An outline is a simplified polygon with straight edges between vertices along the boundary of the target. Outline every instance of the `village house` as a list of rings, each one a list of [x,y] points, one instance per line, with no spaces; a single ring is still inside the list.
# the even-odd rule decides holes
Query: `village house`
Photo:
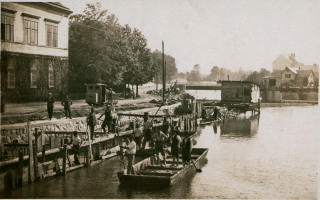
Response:
[[[318,81],[319,67],[317,64],[309,65],[305,65],[302,63],[297,62],[295,58],[295,54],[290,54],[288,58],[283,55],[278,56],[272,64],[273,64],[273,70],[272,74],[280,84],[280,85],[284,86],[307,87],[314,87],[315,85]]]
[[[7,102],[43,101],[47,96],[50,91],[56,97],[60,97],[67,92],[68,80],[67,76],[68,72],[68,29],[69,21],[68,17],[72,12],[60,3],[38,2],[2,2],[1,6],[1,93]]]

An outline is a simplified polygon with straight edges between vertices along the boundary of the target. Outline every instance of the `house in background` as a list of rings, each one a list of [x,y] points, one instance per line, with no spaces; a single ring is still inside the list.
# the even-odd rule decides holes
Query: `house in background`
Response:
[[[287,57],[283,55],[278,56],[273,63],[273,69],[272,76],[276,77],[277,82],[279,82],[281,86],[282,85],[290,86],[303,87],[313,87],[318,86],[318,84],[319,66],[317,64],[309,65],[305,65],[302,63],[297,62],[296,57],[295,59],[295,54],[292,53],[292,54]]]
[[[303,65],[302,63],[298,63],[295,58],[295,54],[293,52],[288,58],[283,55],[282,54],[275,59],[272,64],[273,66],[273,71],[279,70],[280,71],[286,70],[284,69],[287,67],[298,68],[302,66]]]
[[[59,97],[65,93],[67,89],[68,59],[68,29],[69,21],[68,17],[72,12],[60,3],[38,2],[1,2],[1,91],[4,95],[7,102],[36,101],[43,101],[47,96],[49,92],[53,93],[55,97]]]

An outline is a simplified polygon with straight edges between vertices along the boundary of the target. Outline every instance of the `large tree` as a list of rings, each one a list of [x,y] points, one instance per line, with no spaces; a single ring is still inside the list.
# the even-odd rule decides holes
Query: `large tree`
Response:
[[[121,66],[119,60],[117,45],[114,43],[115,39],[116,33],[119,32],[120,26],[117,21],[117,19],[114,15],[108,14],[107,10],[102,10],[101,6],[98,2],[96,5],[92,4],[88,4],[83,14],[77,14],[70,17],[69,57],[71,85],[83,89],[84,84],[100,82],[110,84],[118,83],[121,79]]]
[[[190,70],[192,71],[188,74],[187,75],[187,81],[201,81],[200,65],[199,64],[195,64],[197,65],[194,65],[193,70]]]
[[[163,65],[162,56],[162,52],[156,49],[152,54],[151,53],[153,65],[156,70],[156,80],[154,80],[158,83],[162,83],[163,71]],[[171,55],[165,54],[164,53],[164,58],[166,65],[166,82],[169,82],[173,80],[173,79],[176,75],[178,71],[176,65],[175,60]]]
[[[84,84],[89,83],[104,83],[112,87],[126,84],[139,85],[149,82],[153,79],[155,72],[151,62],[150,49],[147,48],[147,41],[140,31],[136,29],[132,30],[129,25],[121,26],[115,16],[102,9],[100,3],[95,4],[87,4],[86,8],[82,14],[77,14],[70,17],[70,38],[69,45],[70,81],[72,86],[79,86],[72,89],[83,89],[79,91],[84,91]]]

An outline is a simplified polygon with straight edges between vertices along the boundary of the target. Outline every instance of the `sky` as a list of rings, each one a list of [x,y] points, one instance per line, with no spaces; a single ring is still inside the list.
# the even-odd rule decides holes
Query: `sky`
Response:
[[[161,50],[163,40],[165,45],[164,52],[174,57],[179,72],[184,72],[192,70],[195,64],[199,64],[202,73],[210,73],[212,66],[224,67],[236,71],[241,67],[244,70],[258,70],[264,68],[272,71],[272,62],[281,54],[287,56],[291,53],[295,53],[297,61],[307,65],[320,64],[320,1],[316,0],[303,1],[299,0],[100,0],[102,7],[117,17],[121,25],[129,24],[130,27],[139,29],[148,41],[148,46],[152,51],[156,49]],[[98,1],[76,0],[78,1],[62,0],[61,2],[75,13],[81,13],[85,8],[86,3],[93,3]]]

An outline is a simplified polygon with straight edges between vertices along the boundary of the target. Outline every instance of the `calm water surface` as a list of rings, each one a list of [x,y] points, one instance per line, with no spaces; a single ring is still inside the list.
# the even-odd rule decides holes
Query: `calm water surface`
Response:
[[[122,170],[121,162],[116,158],[94,166],[69,173],[64,177],[54,177],[32,185],[25,186],[7,194],[6,198],[208,198],[219,199],[223,198],[232,199],[236,198],[265,199],[317,199],[317,154],[319,138],[319,132],[317,122],[319,122],[318,107],[282,107],[278,108],[262,108],[260,117],[253,117],[249,114],[240,116],[236,119],[227,120],[224,124],[215,126],[205,126],[200,128],[201,134],[196,138],[198,147],[209,147],[208,160],[201,173],[190,175],[172,187],[165,189],[151,189],[131,190],[120,188],[116,175],[117,171]]]

